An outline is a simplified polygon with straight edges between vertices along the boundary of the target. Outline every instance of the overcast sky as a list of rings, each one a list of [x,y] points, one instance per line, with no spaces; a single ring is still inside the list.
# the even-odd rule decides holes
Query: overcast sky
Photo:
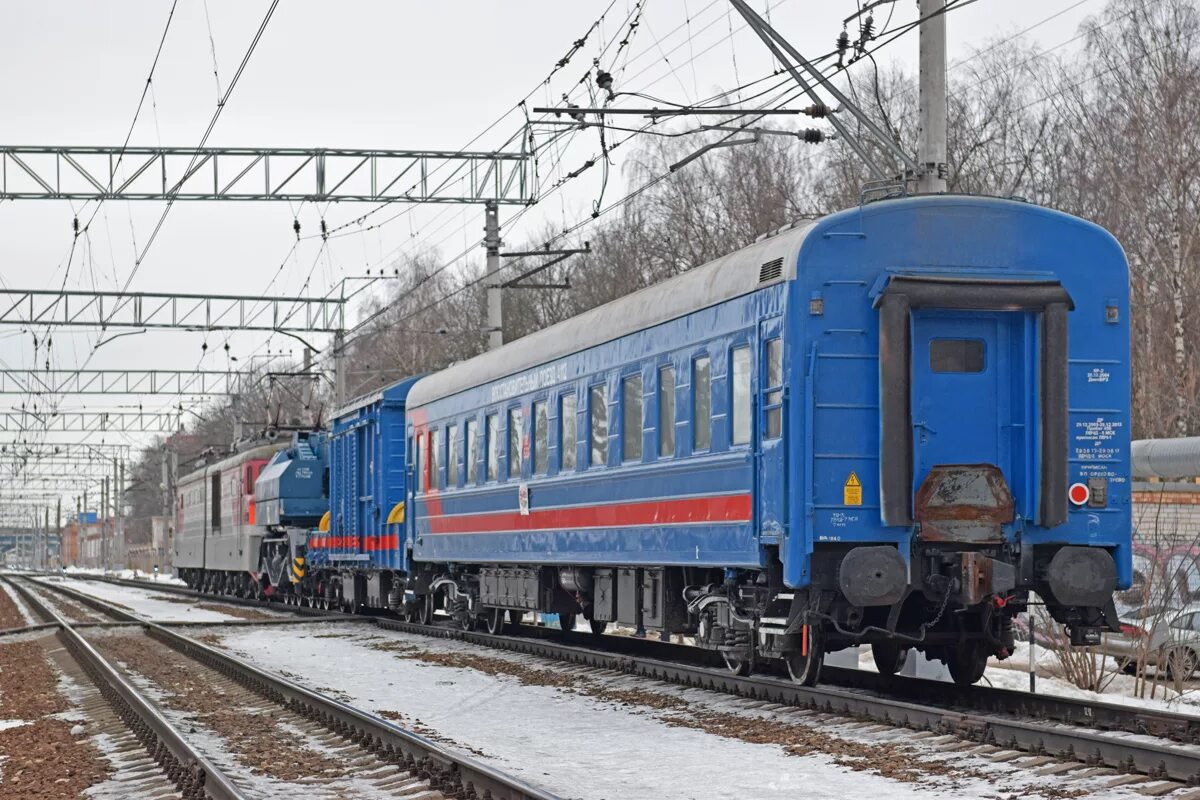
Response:
[[[533,101],[545,105],[572,88],[603,47],[618,39],[635,0],[451,0],[418,2],[282,0],[209,140],[209,145],[459,149],[500,119],[472,148],[499,148],[521,125],[514,104],[535,89]],[[322,295],[343,278],[388,265],[402,252],[429,247],[449,259],[479,239],[482,207],[391,207],[371,219],[390,223],[332,240],[323,251],[317,238],[294,245],[293,218],[298,216],[306,236],[317,232],[322,215],[332,228],[356,217],[373,206],[177,202],[132,285],[133,290],[297,295]],[[0,143],[120,146],[128,129],[172,4],[166,0],[109,2],[6,0],[0,38]],[[619,87],[688,103],[770,74],[772,60],[724,0],[646,0],[640,28],[614,70]],[[196,146],[215,108],[219,87],[226,88],[269,4],[266,0],[179,0],[147,102],[132,135],[133,145]],[[74,209],[65,201],[0,202],[0,276],[9,288],[58,288],[66,271],[68,286],[113,289],[122,285],[164,206],[158,202],[106,202],[67,266]],[[951,63],[987,44],[1042,22],[1022,38],[1045,49],[1073,38],[1081,20],[1102,10],[1103,0],[979,0],[948,15]],[[162,333],[125,337],[99,348],[88,365],[97,368],[227,368],[224,343],[244,362],[252,354],[296,348],[286,336]],[[770,21],[804,53],[814,57],[831,50],[844,17],[857,9],[856,0],[771,0]],[[511,245],[548,221],[559,226],[585,219],[598,190],[598,175],[589,174],[535,208],[504,236]],[[63,369],[86,362],[97,332],[59,330],[54,337],[54,365]],[[35,362],[31,333],[0,330],[0,360],[9,367],[29,367]],[[882,61],[913,67],[918,49],[915,31],[882,50]],[[545,88],[538,85],[607,7],[607,15],[580,52]],[[131,398],[65,398],[61,408],[114,408]],[[916,0],[895,2],[892,28],[916,19]],[[593,137],[582,138],[563,166],[572,170],[596,147]],[[170,404],[163,397],[142,400],[149,409]],[[878,29],[890,13],[886,5],[875,11]],[[621,184],[620,165],[633,148],[618,153],[616,181]],[[22,398],[0,395],[5,410]],[[502,222],[516,210],[502,209]]]

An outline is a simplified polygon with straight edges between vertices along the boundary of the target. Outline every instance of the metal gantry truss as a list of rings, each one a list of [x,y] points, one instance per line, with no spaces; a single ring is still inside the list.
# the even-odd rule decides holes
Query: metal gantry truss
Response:
[[[206,331],[232,330],[333,333],[345,329],[344,300],[336,297],[276,297],[104,291],[20,289],[0,288],[0,325],[40,325],[106,328],[176,329]]]
[[[0,369],[0,394],[105,395],[123,394],[217,396],[235,394],[250,372],[192,370],[118,370],[114,369],[44,370]]]
[[[278,200],[320,202],[339,201],[528,204],[535,199],[528,152],[497,152],[274,148],[229,148],[0,146],[0,199],[149,200]]]
[[[24,410],[0,411],[0,432],[25,431],[44,433],[76,432],[80,433],[103,432],[136,433],[171,433],[179,431],[182,414],[178,411],[109,410],[97,411],[74,411],[44,412]]]
[[[127,443],[116,443],[77,441],[39,441],[33,442],[11,441],[0,441],[0,460],[23,459],[33,460],[48,457],[81,457],[86,458],[90,455],[100,458],[111,458],[115,455],[128,454],[134,447]]]

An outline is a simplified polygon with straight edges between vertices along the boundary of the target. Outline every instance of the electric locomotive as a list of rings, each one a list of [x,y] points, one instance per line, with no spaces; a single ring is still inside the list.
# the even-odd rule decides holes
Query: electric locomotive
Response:
[[[925,196],[882,201],[786,227],[735,253],[419,380],[407,391],[407,510],[392,569],[397,605],[408,616],[427,620],[441,606],[466,627],[482,622],[495,631],[529,611],[557,613],[567,629],[582,615],[597,633],[613,622],[695,637],[696,644],[719,651],[731,670],[745,673],[760,658],[782,658],[796,681],[815,683],[825,652],[868,642],[881,672],[895,673],[909,648],[946,662],[956,682],[979,680],[989,656],[1004,658],[1013,650],[1012,621],[1035,593],[1079,645],[1118,625],[1111,596],[1131,580],[1128,277],[1124,254],[1109,233],[1080,219],[1015,200],[958,196]]]
[[[239,450],[214,463],[203,463],[178,482],[176,497],[176,533],[173,544],[172,563],[180,576],[190,587],[218,593],[261,597],[292,590],[296,556],[301,568],[308,532],[327,510],[327,472],[324,450],[324,434],[313,431],[295,431],[289,439],[278,439],[278,433],[272,430],[261,440],[244,444]]]

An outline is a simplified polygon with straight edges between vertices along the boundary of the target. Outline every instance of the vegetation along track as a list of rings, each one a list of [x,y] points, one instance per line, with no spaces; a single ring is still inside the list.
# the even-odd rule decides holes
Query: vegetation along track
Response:
[[[1200,784],[1200,716],[978,686],[962,687],[942,682],[882,675],[851,669],[823,670],[823,684],[809,689],[770,675],[735,676],[724,670],[713,653],[690,646],[619,636],[595,637],[585,633],[563,634],[555,629],[518,626],[508,635],[494,635],[441,625],[426,626],[380,617],[374,621],[383,628],[462,641],[570,663],[620,670],[653,679],[715,690],[763,701],[818,710],[905,727],[949,733],[979,743],[1133,773],[1195,785]],[[162,585],[149,587],[145,581],[106,579],[112,582],[200,598],[211,596],[179,586]],[[274,604],[286,610],[315,615],[328,612]],[[223,598],[224,602],[262,605],[264,601]]]
[[[169,628],[140,618],[118,606],[51,582],[36,581],[37,589],[53,591],[106,614],[117,622],[138,623],[155,645],[167,645],[179,656],[198,663],[217,674],[210,684],[230,698],[247,691],[285,708],[279,713],[289,727],[309,734],[314,726],[324,728],[338,740],[327,753],[336,753],[343,762],[352,762],[353,768],[329,779],[335,781],[341,777],[374,780],[373,796],[410,796],[500,800],[553,800],[555,796],[524,783],[486,765],[456,753],[397,726],[263,670]],[[138,659],[138,651],[147,648],[125,639],[117,645],[133,664],[147,664],[155,659]],[[170,681],[172,658],[163,657],[162,664],[151,667],[153,683]],[[236,738],[237,722],[225,720],[227,732]],[[329,763],[330,772],[337,772],[337,766]],[[295,779],[303,776],[287,775],[282,777]]]

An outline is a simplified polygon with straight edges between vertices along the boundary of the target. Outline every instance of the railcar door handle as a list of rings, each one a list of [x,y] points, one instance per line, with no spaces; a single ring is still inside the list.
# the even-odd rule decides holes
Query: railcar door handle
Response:
[[[920,429],[928,433],[933,434],[938,433],[924,422],[913,422],[913,429]]]

